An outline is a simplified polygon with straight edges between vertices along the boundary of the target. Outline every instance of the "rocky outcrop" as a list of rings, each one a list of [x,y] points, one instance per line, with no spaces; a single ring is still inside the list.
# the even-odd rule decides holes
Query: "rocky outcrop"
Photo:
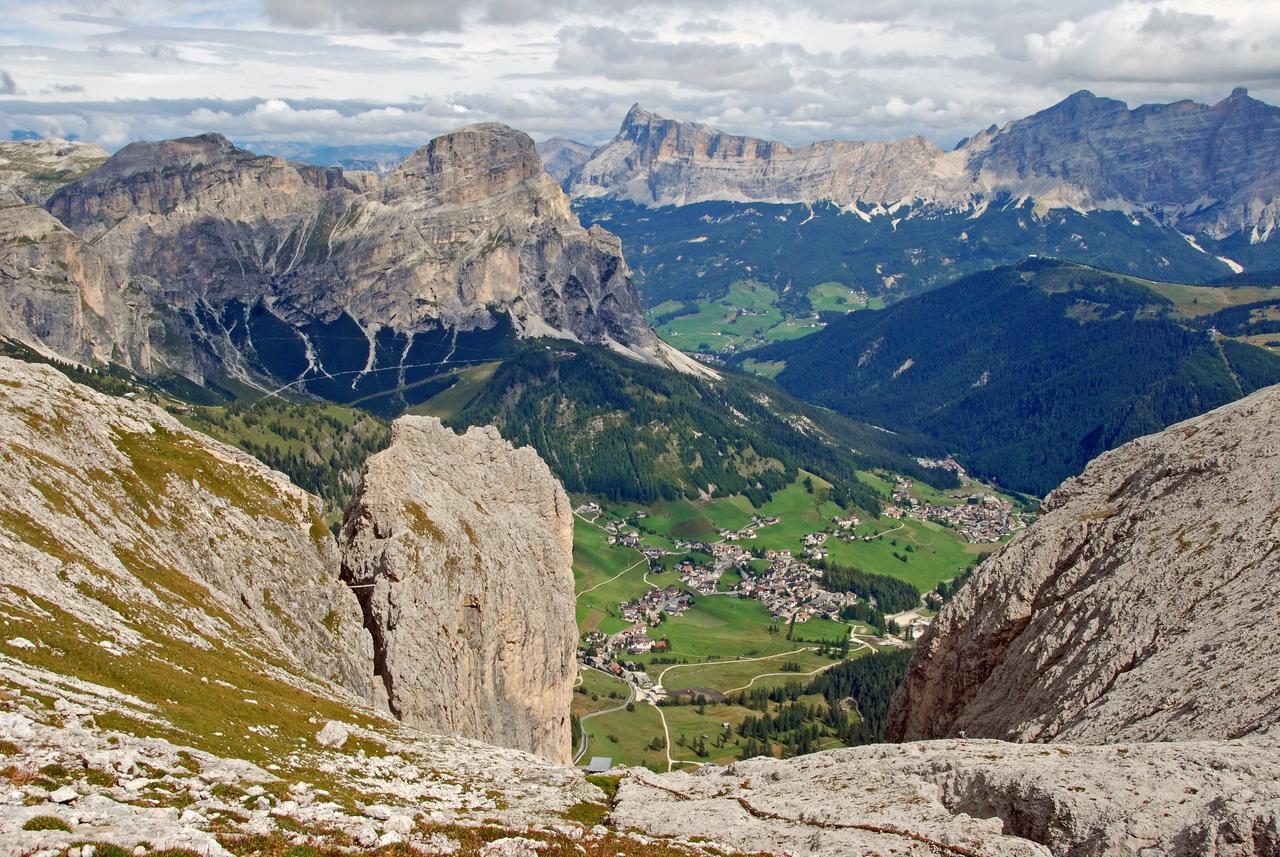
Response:
[[[703,125],[661,118],[635,105],[627,115],[617,136],[578,168],[570,187],[574,196],[621,198],[656,206],[714,200],[784,202],[832,201],[843,206],[858,205],[865,216],[892,215],[900,204],[979,212],[1004,198],[1034,201],[1038,213],[1057,208],[1145,213],[1165,223],[1220,239],[1238,233],[1253,242],[1267,240],[1280,218],[1280,184],[1273,166],[1280,154],[1280,109],[1250,98],[1242,88],[1212,107],[1187,101],[1129,109],[1123,103],[1081,92],[1040,113],[976,134],[948,153],[917,136],[891,142],[821,141],[802,147],[724,133]]]
[[[473,125],[430,141],[381,179],[251,154],[216,134],[128,145],[89,175],[56,191],[47,210],[73,232],[94,245],[118,291],[129,285],[186,326],[167,337],[168,361],[186,374],[269,375],[280,381],[323,378],[324,396],[353,398],[407,381],[404,370],[446,366],[450,360],[492,356],[504,329],[526,336],[548,335],[608,346],[648,362],[670,363],[646,322],[616,238],[600,228],[583,229],[555,181],[542,170],[532,139],[503,125]]]
[[[537,150],[546,172],[564,187],[577,168],[589,160],[595,149],[594,146],[561,137],[553,137],[537,144]]]
[[[430,417],[402,417],[394,423],[391,446],[371,458],[342,528],[343,577],[358,593],[375,646],[375,670],[385,684],[391,710],[405,722],[431,730],[454,732],[567,763],[570,753],[569,706],[576,671],[572,552],[572,514],[564,491],[532,448],[513,449],[492,427],[471,429],[460,437]]]
[[[250,456],[189,430],[155,406],[103,395],[75,383],[53,368],[0,358],[0,574],[0,610],[6,617],[6,632],[63,649],[79,636],[97,641],[103,657],[121,660],[176,657],[175,646],[261,664],[293,664],[301,674],[329,680],[372,702],[381,687],[373,680],[371,644],[354,595],[339,581],[337,548],[322,519],[320,502]]]
[[[1280,387],[1274,387],[1106,453],[1044,500],[1044,515],[1021,536],[982,564],[919,642],[908,675],[893,700],[888,735],[898,741],[961,735],[1028,741],[1104,742],[1236,737],[1274,732],[1280,720],[1280,661],[1273,648],[1280,587]]]
[[[1159,854],[1168,857],[1273,855],[1280,846],[1280,750],[1273,743],[1209,742],[1048,747],[989,741],[933,741],[910,744],[869,746],[784,760],[760,759],[662,776],[633,769],[623,781],[613,815],[616,824],[656,835],[706,840],[729,848],[799,855],[906,855],[962,857],[1145,857]]]
[[[842,204],[918,198],[960,200],[967,192],[962,156],[950,155],[918,135],[896,142],[822,141],[798,148],[781,143],[728,134],[701,124],[682,122],[655,115],[636,104],[629,111],[616,138],[598,150],[578,170],[569,190],[576,197],[610,196],[652,205],[680,205],[709,200],[784,202],[832,200]]]
[[[56,139],[0,142],[0,205],[23,203],[41,206],[57,188],[81,177],[101,164],[108,156],[107,152],[95,145]]]

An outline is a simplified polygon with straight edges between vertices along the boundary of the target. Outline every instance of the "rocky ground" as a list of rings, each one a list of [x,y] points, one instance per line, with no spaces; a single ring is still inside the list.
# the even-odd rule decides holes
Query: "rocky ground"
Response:
[[[0,701],[0,853],[38,855],[88,854],[84,846],[91,843],[99,855],[160,853],[172,849],[198,854],[313,854],[317,851],[385,849],[395,853],[513,855],[572,853],[647,853],[648,838],[621,835],[602,825],[609,797],[574,770],[519,752],[403,728],[369,712],[353,712],[349,723],[315,721],[305,746],[263,764],[214,754],[156,736],[146,727],[112,728],[121,713],[146,707],[142,701],[105,688],[26,668],[7,656],[0,663],[4,687]],[[244,733],[237,741],[254,742],[255,733]]]

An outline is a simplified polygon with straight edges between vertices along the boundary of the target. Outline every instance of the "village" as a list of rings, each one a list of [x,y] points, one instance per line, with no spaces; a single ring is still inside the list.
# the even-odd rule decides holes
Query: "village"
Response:
[[[859,601],[854,593],[829,591],[821,585],[823,572],[809,563],[826,559],[830,539],[870,542],[893,531],[858,534],[861,518],[847,514],[833,516],[825,529],[803,535],[795,553],[791,549],[753,548],[747,545],[759,538],[761,529],[781,523],[777,517],[755,514],[741,529],[719,529],[716,541],[673,540],[674,552],[645,543],[643,531],[618,518],[598,523],[607,533],[609,543],[632,548],[644,556],[649,574],[662,571],[662,557],[684,557],[673,569],[681,585],[651,586],[643,596],[617,605],[617,614],[628,626],[610,635],[593,630],[584,637],[578,658],[586,665],[622,678],[643,695],[658,699],[664,695],[634,657],[669,652],[669,645],[659,629],[663,623],[683,616],[701,598],[742,598],[758,601],[776,622],[799,625],[816,618],[841,621],[842,609]],[[911,496],[912,481],[898,478],[882,516],[891,520],[913,519],[936,522],[955,530],[969,543],[996,543],[1024,525],[1010,502],[990,493],[975,493],[954,504],[927,503]],[[597,503],[586,503],[574,511],[581,517],[594,522],[604,518],[604,511]],[[916,636],[927,627],[929,619],[914,615],[909,618],[908,636]],[[738,578],[732,586],[722,586],[722,577],[732,570]],[[638,524],[645,512],[633,511],[632,521]],[[710,556],[710,562],[695,562],[694,555]],[[929,465],[959,467],[948,460]]]
[[[978,544],[996,543],[1025,525],[1009,501],[989,493],[976,493],[969,495],[963,504],[939,504],[923,502],[911,496],[912,481],[899,478],[892,494],[893,503],[882,512],[887,517],[901,519],[905,517],[936,522],[958,531],[967,542]]]

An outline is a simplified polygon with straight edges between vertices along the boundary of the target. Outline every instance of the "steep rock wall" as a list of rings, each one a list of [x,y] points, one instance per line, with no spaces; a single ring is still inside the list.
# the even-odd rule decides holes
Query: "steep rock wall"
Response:
[[[532,448],[513,449],[492,427],[473,428],[460,437],[430,417],[402,417],[394,423],[391,446],[371,458],[342,530],[343,576],[360,598],[375,647],[375,670],[385,686],[391,710],[407,723],[431,730],[453,732],[565,762],[570,758],[569,706],[576,670],[572,551],[572,514],[564,491]]]

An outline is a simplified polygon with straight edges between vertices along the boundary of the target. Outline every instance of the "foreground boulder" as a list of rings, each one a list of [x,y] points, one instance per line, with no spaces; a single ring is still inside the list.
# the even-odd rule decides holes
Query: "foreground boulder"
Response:
[[[391,711],[406,722],[426,729],[449,731],[567,762],[570,755],[569,705],[576,671],[571,509],[564,491],[532,448],[513,449],[492,427],[472,429],[460,437],[430,417],[402,417],[393,424],[391,446],[371,458],[342,530],[343,576],[358,594],[374,641],[375,671],[385,685]]]
[[[1280,658],[1274,645],[1280,626],[1280,388],[1274,387],[1104,454],[1045,500],[1043,517],[1022,536],[984,563],[940,615],[918,646],[906,679],[893,699],[887,737],[899,741],[961,735],[1024,741],[1103,742],[1235,737],[1265,733],[1280,721]]]
[[[755,759],[727,767],[659,776],[634,770],[623,781],[613,819],[620,827],[641,829],[652,835],[708,839],[730,848],[799,855],[946,855],[996,857],[1153,857],[1275,855],[1280,847],[1280,750],[1271,742],[1198,742],[1109,746],[1033,745],[954,740],[860,747],[785,760]]]

